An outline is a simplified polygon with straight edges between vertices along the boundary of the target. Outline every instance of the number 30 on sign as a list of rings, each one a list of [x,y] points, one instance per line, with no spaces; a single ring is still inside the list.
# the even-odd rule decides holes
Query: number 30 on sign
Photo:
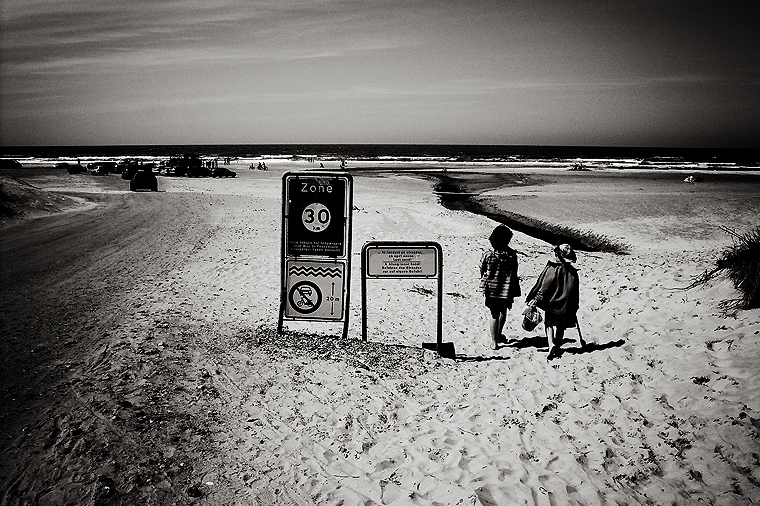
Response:
[[[307,205],[302,214],[302,221],[305,228],[312,232],[319,232],[323,231],[329,227],[331,219],[331,214],[329,209],[324,205],[318,202]]]

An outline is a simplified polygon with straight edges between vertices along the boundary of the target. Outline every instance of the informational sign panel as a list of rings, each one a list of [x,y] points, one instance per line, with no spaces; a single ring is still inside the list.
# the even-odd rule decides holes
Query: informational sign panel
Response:
[[[422,344],[423,348],[438,350],[439,355],[449,358],[456,358],[454,343],[442,343],[443,271],[442,250],[440,244],[433,242],[408,242],[392,241],[386,242],[374,241],[364,245],[362,252],[362,340],[367,342],[367,279],[396,278],[400,279],[409,278],[435,278],[437,282],[437,308],[436,343],[426,342]]]
[[[340,257],[346,255],[347,232],[347,216],[350,211],[347,207],[349,182],[345,176],[290,174],[286,176],[286,190],[287,218],[286,223],[287,229],[286,256],[319,256]]]
[[[438,276],[438,248],[431,245],[370,245],[365,248],[366,260],[366,276],[372,278],[429,278]]]
[[[353,181],[351,175],[319,172],[300,172],[283,174],[283,217],[281,302],[278,331],[283,332],[283,320],[344,321],[343,335],[347,336],[348,322],[347,306],[350,294],[351,249],[351,222]]]
[[[346,263],[338,261],[296,260],[288,260],[286,266],[287,278],[285,294],[287,294],[285,316],[291,318],[314,320],[342,320],[344,311]]]

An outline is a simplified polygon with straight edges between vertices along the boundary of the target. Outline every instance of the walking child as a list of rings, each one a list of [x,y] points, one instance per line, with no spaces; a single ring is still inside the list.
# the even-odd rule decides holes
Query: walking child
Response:
[[[484,253],[480,265],[480,287],[485,297],[485,304],[490,312],[489,335],[491,349],[497,350],[500,342],[506,341],[502,333],[504,328],[508,311],[512,308],[514,298],[521,295],[518,276],[518,267],[517,252],[508,246],[514,233],[506,225],[499,225],[494,229],[489,238],[492,248]]]
[[[554,257],[550,259],[527,296],[529,309],[537,307],[545,311],[545,330],[549,347],[549,353],[546,360],[552,360],[558,356],[557,350],[563,339],[565,329],[577,327],[577,313],[579,306],[579,278],[577,270],[572,264],[576,259],[576,255],[572,247],[566,243],[555,247],[553,251]],[[579,332],[578,343],[581,349],[585,344]]]

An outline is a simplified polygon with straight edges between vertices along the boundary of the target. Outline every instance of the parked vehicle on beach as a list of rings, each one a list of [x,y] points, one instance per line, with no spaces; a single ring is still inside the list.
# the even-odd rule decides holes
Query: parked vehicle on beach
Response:
[[[137,171],[140,170],[154,171],[155,167],[155,163],[144,163],[139,160],[130,159],[126,159],[119,163],[119,165],[121,168],[121,178],[127,180],[131,180],[134,176]]]
[[[139,191],[141,190],[158,191],[158,183],[156,175],[152,172],[152,167],[145,167],[137,170],[130,181],[130,191]]]
[[[163,174],[167,176],[178,176],[201,177],[199,176],[194,176],[191,174],[199,174],[198,168],[203,168],[202,158],[195,154],[172,155],[163,167]]]
[[[216,167],[212,169],[212,177],[218,178],[225,177],[223,178],[232,177],[236,177],[236,172],[231,170],[224,167]]]
[[[118,167],[122,170],[120,170],[122,179],[131,180],[136,172],[139,166],[136,160],[130,159],[124,159],[118,163]]]
[[[192,166],[188,167],[185,175],[188,177],[210,177],[212,174],[212,170],[202,164],[198,166]]]

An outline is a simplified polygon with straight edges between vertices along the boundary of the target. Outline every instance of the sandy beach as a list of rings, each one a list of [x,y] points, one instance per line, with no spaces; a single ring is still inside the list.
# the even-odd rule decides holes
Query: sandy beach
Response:
[[[283,172],[311,169],[306,162],[280,161],[261,172],[233,163],[234,179],[159,178],[159,193],[130,193],[118,175],[98,177],[32,169],[9,173],[33,185],[35,198],[46,201],[27,219],[6,221],[0,230],[0,314],[2,394],[0,401],[0,504],[396,505],[515,505],[754,504],[760,496],[760,310],[723,312],[720,302],[737,296],[729,280],[682,291],[732,240],[720,227],[743,232],[756,225],[760,210],[760,175],[745,174],[688,185],[677,171],[618,171],[514,170],[532,184],[477,190],[480,202],[517,213],[618,238],[632,246],[630,255],[578,252],[581,292],[580,325],[589,347],[578,351],[568,339],[558,359],[548,363],[542,327],[528,333],[519,326],[525,299],[518,299],[505,328],[508,344],[495,350],[488,349],[487,312],[478,289],[478,263],[495,221],[469,212],[443,208],[433,190],[434,180],[391,170],[354,172],[353,244],[348,338],[332,323],[286,322],[284,335],[278,333]],[[361,342],[360,249],[367,241],[437,241],[443,249],[443,341],[454,343],[457,359],[445,359],[419,345],[435,339],[435,283],[429,280],[373,280],[368,287],[368,343]],[[521,287],[526,294],[548,258],[552,246],[517,231],[511,245],[519,252]],[[446,175],[465,179],[473,170],[451,168]]]

